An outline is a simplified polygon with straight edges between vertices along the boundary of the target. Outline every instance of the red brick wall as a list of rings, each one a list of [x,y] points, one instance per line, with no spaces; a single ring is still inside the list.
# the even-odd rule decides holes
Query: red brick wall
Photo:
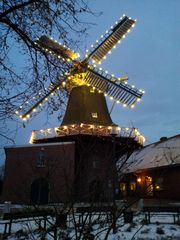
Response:
[[[58,202],[65,201],[69,197],[71,186],[73,182],[74,178],[74,164],[75,146],[72,142],[67,144],[41,144],[19,147],[6,148],[6,153],[5,174],[3,190],[3,201],[10,201],[16,203],[30,203],[30,191],[32,182],[36,179],[41,178],[45,178],[48,180],[50,188],[50,193],[49,198],[50,202]],[[37,162],[39,154],[41,151],[44,153],[45,163],[45,167],[37,167]]]

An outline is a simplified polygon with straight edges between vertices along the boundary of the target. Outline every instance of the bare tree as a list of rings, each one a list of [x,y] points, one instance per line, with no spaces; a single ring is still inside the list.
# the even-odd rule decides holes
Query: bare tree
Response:
[[[87,4],[87,0],[17,0],[13,1],[3,0],[0,3],[0,31],[1,33],[0,42],[0,103],[1,107],[0,112],[0,117],[1,127],[0,136],[9,140],[11,132],[7,132],[8,126],[7,121],[12,120],[18,123],[18,118],[15,117],[15,113],[22,104],[29,102],[27,101],[40,92],[44,91],[49,84],[56,81],[60,74],[68,70],[69,64],[52,56],[35,45],[34,40],[43,35],[47,35],[52,36],[64,44],[69,47],[77,48],[77,44],[85,33],[89,25],[81,20],[81,16],[92,13]],[[56,99],[52,99],[48,103],[48,113],[59,110],[60,105],[63,112],[63,104],[66,100],[67,91],[61,91]],[[61,116],[62,112],[58,115]]]

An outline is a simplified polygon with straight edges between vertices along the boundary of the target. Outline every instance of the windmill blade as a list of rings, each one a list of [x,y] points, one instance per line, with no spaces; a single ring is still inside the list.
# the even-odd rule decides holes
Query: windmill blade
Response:
[[[46,36],[42,36],[37,40],[34,42],[39,45],[42,49],[49,52],[50,53],[54,53],[58,58],[62,58],[65,62],[66,59],[68,61],[73,60],[79,57],[79,53],[77,53],[73,51],[69,48],[66,47],[66,46],[59,43],[55,40]]]
[[[39,92],[39,94],[35,97],[34,97],[27,102],[26,103],[23,107],[21,106],[16,112],[23,120],[27,120],[33,112],[36,112],[36,110],[39,106],[40,108],[44,102],[48,101],[48,97],[51,95],[54,95],[56,90],[60,89],[58,88],[63,88],[65,85],[65,81],[64,83],[63,79],[58,79],[57,81],[49,85],[48,90],[44,93]]]
[[[105,60],[107,54],[110,53],[111,53],[112,48],[115,48],[116,44],[119,43],[122,38],[125,38],[126,33],[130,32],[130,30],[135,24],[135,20],[131,20],[133,19],[126,17],[128,16],[124,16],[122,19],[121,17],[119,22],[117,22],[114,26],[113,25],[109,31],[107,31],[105,35],[101,37],[100,41],[97,40],[94,46],[92,44],[93,49],[90,53],[86,55],[87,59],[91,58],[91,59],[97,63],[101,63],[101,61],[104,57]]]
[[[117,103],[121,103],[124,105],[122,106],[127,106],[133,108],[136,102],[140,101],[141,98],[144,92],[143,90],[139,90],[135,88],[136,87],[130,85],[125,82],[120,81],[117,84],[118,78],[113,77],[105,72],[101,70],[95,68],[91,65],[88,66],[87,72],[84,78],[84,82],[89,86],[96,88],[101,92],[103,92],[105,96],[107,95],[111,98],[109,99],[114,99]]]

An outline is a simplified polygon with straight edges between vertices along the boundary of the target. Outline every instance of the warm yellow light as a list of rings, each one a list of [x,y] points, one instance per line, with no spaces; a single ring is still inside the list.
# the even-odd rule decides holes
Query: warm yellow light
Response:
[[[34,130],[33,130],[31,134],[31,136],[29,142],[30,144],[34,144],[33,143],[36,136],[36,134]]]
[[[142,180],[139,176],[137,179],[138,184],[139,182],[140,184]]]

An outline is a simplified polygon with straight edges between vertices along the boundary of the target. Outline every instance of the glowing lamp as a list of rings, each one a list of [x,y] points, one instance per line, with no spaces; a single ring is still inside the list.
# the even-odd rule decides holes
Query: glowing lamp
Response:
[[[140,182],[142,181],[140,177],[138,177],[137,180],[138,183],[142,183]]]

